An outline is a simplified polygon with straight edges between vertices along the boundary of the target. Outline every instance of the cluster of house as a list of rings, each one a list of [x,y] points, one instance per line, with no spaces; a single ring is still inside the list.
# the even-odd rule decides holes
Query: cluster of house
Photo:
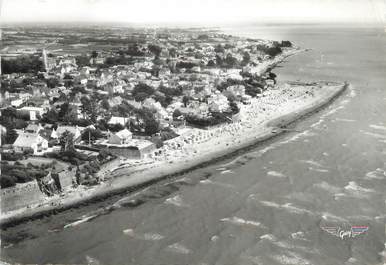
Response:
[[[78,118],[87,118],[82,111],[81,97],[90,93],[97,93],[108,100],[109,106],[115,106],[120,104],[124,101],[137,108],[146,108],[151,110],[162,126],[169,126],[177,118],[172,116],[177,109],[184,115],[194,115],[200,117],[206,117],[212,112],[225,112],[230,110],[229,97],[236,99],[239,103],[249,104],[251,97],[246,94],[244,85],[230,85],[220,92],[217,88],[218,84],[231,80],[244,80],[240,71],[248,71],[268,56],[256,47],[262,45],[270,45],[269,41],[253,41],[213,34],[209,34],[205,40],[186,34],[167,34],[166,38],[158,37],[150,43],[160,48],[159,53],[155,56],[150,52],[149,43],[137,45],[139,50],[144,51],[145,56],[130,56],[135,60],[129,65],[115,65],[105,68],[98,67],[107,61],[102,52],[90,59],[90,66],[78,67],[75,57],[69,55],[63,56],[48,56],[45,50],[42,51],[42,58],[46,72],[42,73],[46,81],[56,79],[56,83],[49,85],[39,79],[32,77],[32,82],[15,93],[6,92],[1,95],[1,103],[3,107],[12,106],[21,114],[27,117],[30,124],[23,130],[18,131],[18,136],[13,145],[14,151],[21,152],[31,149],[34,154],[40,154],[53,150],[49,148],[49,142],[58,140],[65,131],[73,133],[75,140],[79,141],[83,128],[75,126],[68,126],[58,125],[57,129],[53,129],[52,125],[41,126],[39,122],[43,115],[53,108],[57,108],[64,103],[63,94],[66,98],[71,92],[74,86],[82,88],[86,93],[78,92],[70,103],[76,111]],[[120,154],[126,149],[136,157],[140,157],[155,150],[154,144],[144,139],[136,139],[129,130],[125,129],[116,133],[107,133],[98,143],[108,147]],[[159,93],[159,87],[178,88],[182,90],[182,95],[174,96],[168,106],[163,106],[151,96],[141,102],[129,100],[136,85],[143,83],[149,86]],[[216,67],[216,60],[224,60],[230,55],[240,61],[244,60],[243,56],[246,52],[250,55],[249,61],[242,70],[239,65],[233,68]],[[5,81],[22,84],[25,78],[31,79],[31,74],[10,74],[2,76]],[[131,117],[113,115],[109,120],[108,124],[118,124],[125,126]],[[218,43],[233,43],[225,49],[217,49]],[[99,115],[98,119],[106,117],[105,113]],[[162,62],[157,64],[156,59]],[[184,102],[184,97],[189,99]]]
[[[81,137],[83,131],[88,127],[68,126],[59,125],[56,129],[49,125],[43,126],[39,123],[35,124],[31,123],[24,129],[18,132],[18,136],[13,145],[13,151],[23,153],[29,152],[34,155],[42,155],[47,152],[59,151],[61,147],[53,145],[51,148],[48,142],[58,144],[58,139],[65,133],[71,133],[74,137],[74,144],[82,144]],[[114,155],[138,159],[145,157],[156,149],[156,145],[152,142],[146,139],[140,138],[133,138],[133,133],[126,129],[116,132],[105,132],[103,137],[96,142],[97,145],[109,149]]]

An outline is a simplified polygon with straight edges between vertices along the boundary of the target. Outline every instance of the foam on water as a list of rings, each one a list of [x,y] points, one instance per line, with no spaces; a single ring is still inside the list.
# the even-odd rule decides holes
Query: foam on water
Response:
[[[357,93],[353,86],[352,85],[348,86],[350,87],[350,90],[349,97],[353,98],[354,97],[358,94]]]
[[[296,264],[297,265],[308,265],[312,264],[311,262],[300,255],[297,254],[293,252],[289,252],[289,251],[285,253],[287,254],[279,255],[273,255],[271,256],[273,259],[281,264],[285,264],[292,265]]]
[[[334,119],[337,121],[348,122],[354,122],[357,121],[353,119],[339,118]]]
[[[278,209],[282,209],[289,212],[297,214],[308,214],[313,215],[314,213],[306,209],[295,206],[291,203],[282,204],[282,205],[279,204],[274,202],[268,201],[260,201],[261,204],[265,206],[274,208]]]
[[[309,126],[312,128],[316,128],[324,122],[324,119],[320,119],[319,121]]]
[[[330,116],[335,113],[342,109],[344,109],[344,106],[339,106],[337,107],[336,107],[332,109],[326,113],[321,116],[323,118]]]
[[[356,263],[357,261],[358,260],[352,257],[351,257],[346,261],[346,265],[348,263]]]
[[[224,168],[224,169],[229,166],[235,163],[239,160],[240,160],[242,156],[238,156],[238,157],[231,161],[227,163],[220,165],[220,168]]]
[[[323,182],[313,184],[313,186],[324,190],[332,193],[336,193],[341,192],[342,189],[336,186],[334,186],[324,181],[321,181]]]
[[[260,201],[261,204],[265,206],[276,208],[280,208],[280,204],[274,203],[276,202],[266,201]]]
[[[167,249],[169,251],[181,254],[187,254],[191,253],[191,250],[189,249],[185,246],[180,243],[175,243],[173,244],[168,246]]]
[[[166,199],[165,202],[166,204],[170,204],[178,207],[187,207],[188,205],[184,203],[181,197],[179,196],[181,195],[176,195],[176,196]]]
[[[306,209],[300,208],[295,206],[290,203],[286,203],[281,206],[282,208],[287,210],[292,213],[301,214],[306,214],[304,213],[312,215],[314,213]]]
[[[214,183],[209,179],[203,179],[205,180],[201,180],[200,183],[205,184],[209,184]]]
[[[295,240],[302,240],[304,241],[308,239],[305,239],[305,235],[304,232],[300,231],[292,233],[291,234],[291,238]]]
[[[368,126],[370,127],[370,128],[383,131],[386,131],[386,127],[384,126],[378,125],[374,125],[372,124]]]
[[[381,220],[386,219],[386,214],[382,214],[382,215],[377,216],[373,219],[377,220]]]
[[[293,242],[291,243],[285,241],[281,241],[273,240],[272,243],[274,245],[281,248],[286,249],[296,250],[300,250],[304,252],[311,253],[319,253],[319,251],[313,249],[313,248],[301,246],[294,244]]]
[[[314,171],[323,173],[327,173],[330,171],[326,169],[322,169],[310,167],[308,169],[312,171]]]
[[[370,136],[374,138],[381,139],[383,140],[386,139],[386,135],[377,133],[370,132],[361,130],[359,131],[366,135]]]
[[[2,247],[2,248],[6,249],[11,247],[15,245],[11,243],[10,244],[4,245],[0,244]]]
[[[65,225],[63,228],[65,229],[70,227],[74,227],[86,222],[87,222],[97,217],[99,215],[93,215],[89,216],[82,216],[82,218],[81,219],[70,223]]]
[[[364,188],[360,186],[354,181],[351,181],[343,188],[350,191],[358,192],[362,192],[366,193],[375,192],[373,191],[375,190],[371,189]]]
[[[274,149],[275,148],[272,144],[271,146],[266,147],[258,151],[259,154],[262,155],[267,152]]]
[[[311,160],[299,160],[300,162],[308,164],[314,166],[319,167],[323,167],[323,165],[322,165],[318,162]]]
[[[120,208],[122,205],[123,204],[127,203],[133,200],[133,198],[139,195],[144,192],[149,190],[152,187],[148,187],[144,189],[128,196],[120,199],[113,204],[112,206],[116,208]]]
[[[134,234],[134,230],[132,229],[127,229],[123,230],[123,233],[127,235],[133,236]]]
[[[143,240],[153,241],[157,241],[163,239],[164,237],[163,235],[156,233],[145,233],[141,238],[145,239]]]
[[[287,140],[280,142],[280,144],[288,143],[291,142],[301,139],[303,137],[309,137],[317,135],[309,130],[305,130],[305,131],[298,133],[293,136]]]
[[[345,218],[341,217],[338,216],[327,212],[322,213],[322,216],[321,216],[323,220],[330,222],[330,221],[333,222],[347,222],[347,220]]]
[[[260,235],[260,239],[265,240],[272,241],[276,240],[276,237],[272,234],[265,234],[261,236]]]
[[[285,178],[287,177],[283,174],[279,172],[275,171],[270,171],[266,173],[268,174],[267,175],[280,178]]]
[[[101,264],[100,261],[95,258],[92,257],[88,255],[86,255],[85,258],[88,265],[97,265]]]
[[[233,186],[229,184],[223,183],[217,181],[207,180],[209,179],[205,180],[203,180],[199,182],[206,185],[210,184],[226,188],[233,188]]]
[[[135,233],[133,229],[126,229],[122,231],[124,234],[132,237],[137,239],[149,241],[158,241],[164,239],[164,236],[160,234],[156,233],[146,233],[142,234],[138,233]]]
[[[213,236],[212,236],[210,240],[213,242],[217,241],[219,238],[219,236],[215,235]]]
[[[235,217],[228,218],[224,218],[219,221],[226,222],[228,222],[232,224],[239,225],[246,225],[257,226],[255,227],[261,226],[261,223],[259,222],[248,220],[247,220],[237,217],[233,216]]]
[[[233,171],[229,170],[225,170],[220,173],[222,174],[230,174],[235,173]]]
[[[376,170],[368,172],[365,177],[368,179],[376,179],[380,180],[385,179],[386,175],[386,171],[380,168],[377,168]]]

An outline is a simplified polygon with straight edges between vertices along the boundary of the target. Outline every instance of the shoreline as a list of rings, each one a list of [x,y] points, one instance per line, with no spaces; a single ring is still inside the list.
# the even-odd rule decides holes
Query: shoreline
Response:
[[[79,190],[74,192],[75,194],[68,193],[65,197],[51,198],[44,204],[34,208],[22,209],[15,211],[2,214],[0,221],[0,227],[13,226],[28,220],[50,215],[69,209],[78,205],[102,200],[108,197],[120,194],[126,192],[131,192],[158,182],[165,179],[174,177],[211,164],[223,160],[247,149],[252,148],[287,131],[277,126],[284,127],[318,111],[326,106],[333,101],[343,93],[349,85],[346,83],[344,84],[332,83],[336,86],[330,86],[329,91],[299,109],[283,114],[274,115],[263,123],[251,128],[251,134],[243,135],[243,139],[236,143],[233,138],[233,144],[210,149],[190,159],[175,159],[172,164],[167,160],[158,163],[155,167],[147,168],[130,174],[122,168],[118,170],[123,172],[107,181],[89,189]],[[265,65],[263,71],[273,67],[288,57],[305,50],[292,50],[289,54],[284,54]],[[228,137],[221,135],[218,140],[216,137],[213,141],[232,139],[233,135]],[[201,147],[198,143],[197,148]],[[326,85],[321,87],[326,88]]]

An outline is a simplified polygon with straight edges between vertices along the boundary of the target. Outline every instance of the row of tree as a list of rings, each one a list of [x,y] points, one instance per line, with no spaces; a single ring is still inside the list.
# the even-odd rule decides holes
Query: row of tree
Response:
[[[1,63],[1,71],[3,74],[22,73],[36,73],[44,70],[44,66],[42,61],[38,56],[32,55],[22,55],[24,56],[19,56],[14,59],[2,60]]]

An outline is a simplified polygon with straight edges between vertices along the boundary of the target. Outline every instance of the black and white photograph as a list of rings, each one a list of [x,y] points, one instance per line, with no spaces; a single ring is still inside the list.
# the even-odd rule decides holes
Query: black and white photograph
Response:
[[[0,0],[0,166],[0,265],[40,264],[47,265],[386,265],[386,0],[11,0]]]

